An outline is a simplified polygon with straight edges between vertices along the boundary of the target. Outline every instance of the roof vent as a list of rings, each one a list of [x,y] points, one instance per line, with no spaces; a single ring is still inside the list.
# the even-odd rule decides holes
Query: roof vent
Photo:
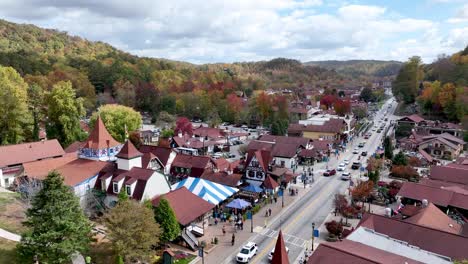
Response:
[[[427,199],[423,199],[422,201],[422,205],[423,207],[427,207],[428,205],[428,200]]]

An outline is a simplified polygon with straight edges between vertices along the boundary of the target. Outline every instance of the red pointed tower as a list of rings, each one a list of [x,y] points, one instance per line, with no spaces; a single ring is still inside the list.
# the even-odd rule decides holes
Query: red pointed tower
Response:
[[[289,260],[282,234],[282,232],[280,229],[276,244],[273,256],[271,263],[274,264],[289,264]]]
[[[79,157],[82,158],[105,161],[110,160],[115,160],[115,155],[119,152],[122,147],[122,143],[120,143],[113,138],[107,130],[100,116],[98,116],[94,128],[83,146],[79,151]]]

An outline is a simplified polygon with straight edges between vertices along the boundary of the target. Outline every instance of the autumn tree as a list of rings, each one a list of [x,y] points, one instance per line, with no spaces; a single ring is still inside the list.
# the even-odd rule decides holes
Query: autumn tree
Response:
[[[400,178],[405,179],[411,181],[418,181],[419,179],[419,175],[417,171],[412,167],[408,165],[394,165],[396,166],[392,166],[390,174],[392,175],[392,177]]]
[[[349,100],[345,100],[337,99],[333,104],[334,109],[337,115],[342,116],[343,116],[351,112],[351,104]]]
[[[71,82],[60,81],[54,85],[51,92],[46,94],[45,99],[47,107],[47,115],[46,130],[49,138],[57,138],[62,145],[67,146],[75,141],[83,139],[85,135],[80,126],[80,120],[85,114],[82,98],[77,98],[74,90],[72,87]]]
[[[154,216],[152,210],[145,206],[133,200],[124,200],[120,202],[104,216],[104,224],[108,230],[107,237],[111,242],[116,253],[120,256],[124,258],[125,262],[144,261],[149,261],[153,254],[152,247],[158,245],[160,240],[161,232],[159,225],[154,220]]]
[[[23,224],[29,228],[22,236],[20,244],[18,246],[18,252],[24,263],[32,263],[34,255],[40,263],[70,263],[71,256],[77,252],[85,253],[91,241],[91,225],[81,209],[78,198],[70,187],[65,185],[62,176],[55,171],[48,174],[44,181],[42,181],[42,188],[33,199],[31,208],[26,211],[26,220]]]
[[[28,103],[27,105],[28,97],[27,92],[28,86],[17,72],[13,68],[0,66],[0,104],[2,108],[2,117],[0,120],[0,144],[15,144],[24,140],[26,135],[30,129],[31,119],[31,114],[28,110]]]
[[[124,80],[117,80],[113,85],[113,89],[116,99],[118,103],[126,106],[133,107],[135,106],[135,100],[136,96],[135,91],[135,87],[131,82]]]
[[[180,226],[178,222],[174,212],[169,203],[166,199],[162,198],[159,203],[154,209],[154,214],[156,222],[160,225],[163,231],[161,235],[161,240],[165,242],[169,242],[173,240],[179,236],[180,232]]]
[[[270,116],[272,113],[272,102],[271,97],[262,91],[255,99],[255,104],[256,102],[255,108],[258,114],[259,120],[262,125],[263,125]]]
[[[332,108],[332,107],[336,100],[337,100],[335,96],[330,94],[326,94],[328,95],[324,95],[320,100],[320,105],[326,107],[326,109],[328,109]]]
[[[188,118],[184,117],[179,117],[176,122],[176,126],[174,130],[175,135],[176,134],[180,133],[185,134],[187,134],[191,136],[193,133],[193,128],[192,124]]]
[[[362,181],[357,184],[352,190],[351,192],[351,196],[353,199],[354,200],[360,201],[364,203],[366,200],[370,195],[372,191],[374,186],[374,182],[370,181]]]
[[[128,136],[130,132],[138,130],[141,126],[142,120],[140,113],[129,107],[115,104],[111,105],[104,105],[99,108],[98,111],[93,113],[90,119],[90,125],[92,130],[96,122],[98,115],[102,118],[104,124],[109,132],[116,140],[120,142],[124,142],[126,137]]]

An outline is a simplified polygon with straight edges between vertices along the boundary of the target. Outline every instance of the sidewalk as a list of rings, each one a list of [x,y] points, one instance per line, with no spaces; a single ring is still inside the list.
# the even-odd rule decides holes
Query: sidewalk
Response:
[[[18,235],[7,231],[3,229],[0,229],[0,237],[17,242],[19,242],[21,240],[21,236]]]

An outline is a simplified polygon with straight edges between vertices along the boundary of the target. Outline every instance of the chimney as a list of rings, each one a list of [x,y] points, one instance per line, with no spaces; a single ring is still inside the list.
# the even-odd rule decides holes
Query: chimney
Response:
[[[177,137],[182,138],[183,135],[181,130],[180,132],[179,130],[178,135],[179,136]]]
[[[428,205],[428,200],[427,199],[423,199],[422,202],[422,207],[427,207]]]
[[[387,208],[389,207],[385,208],[385,216],[390,217],[391,217],[391,210],[392,212],[391,208]]]

